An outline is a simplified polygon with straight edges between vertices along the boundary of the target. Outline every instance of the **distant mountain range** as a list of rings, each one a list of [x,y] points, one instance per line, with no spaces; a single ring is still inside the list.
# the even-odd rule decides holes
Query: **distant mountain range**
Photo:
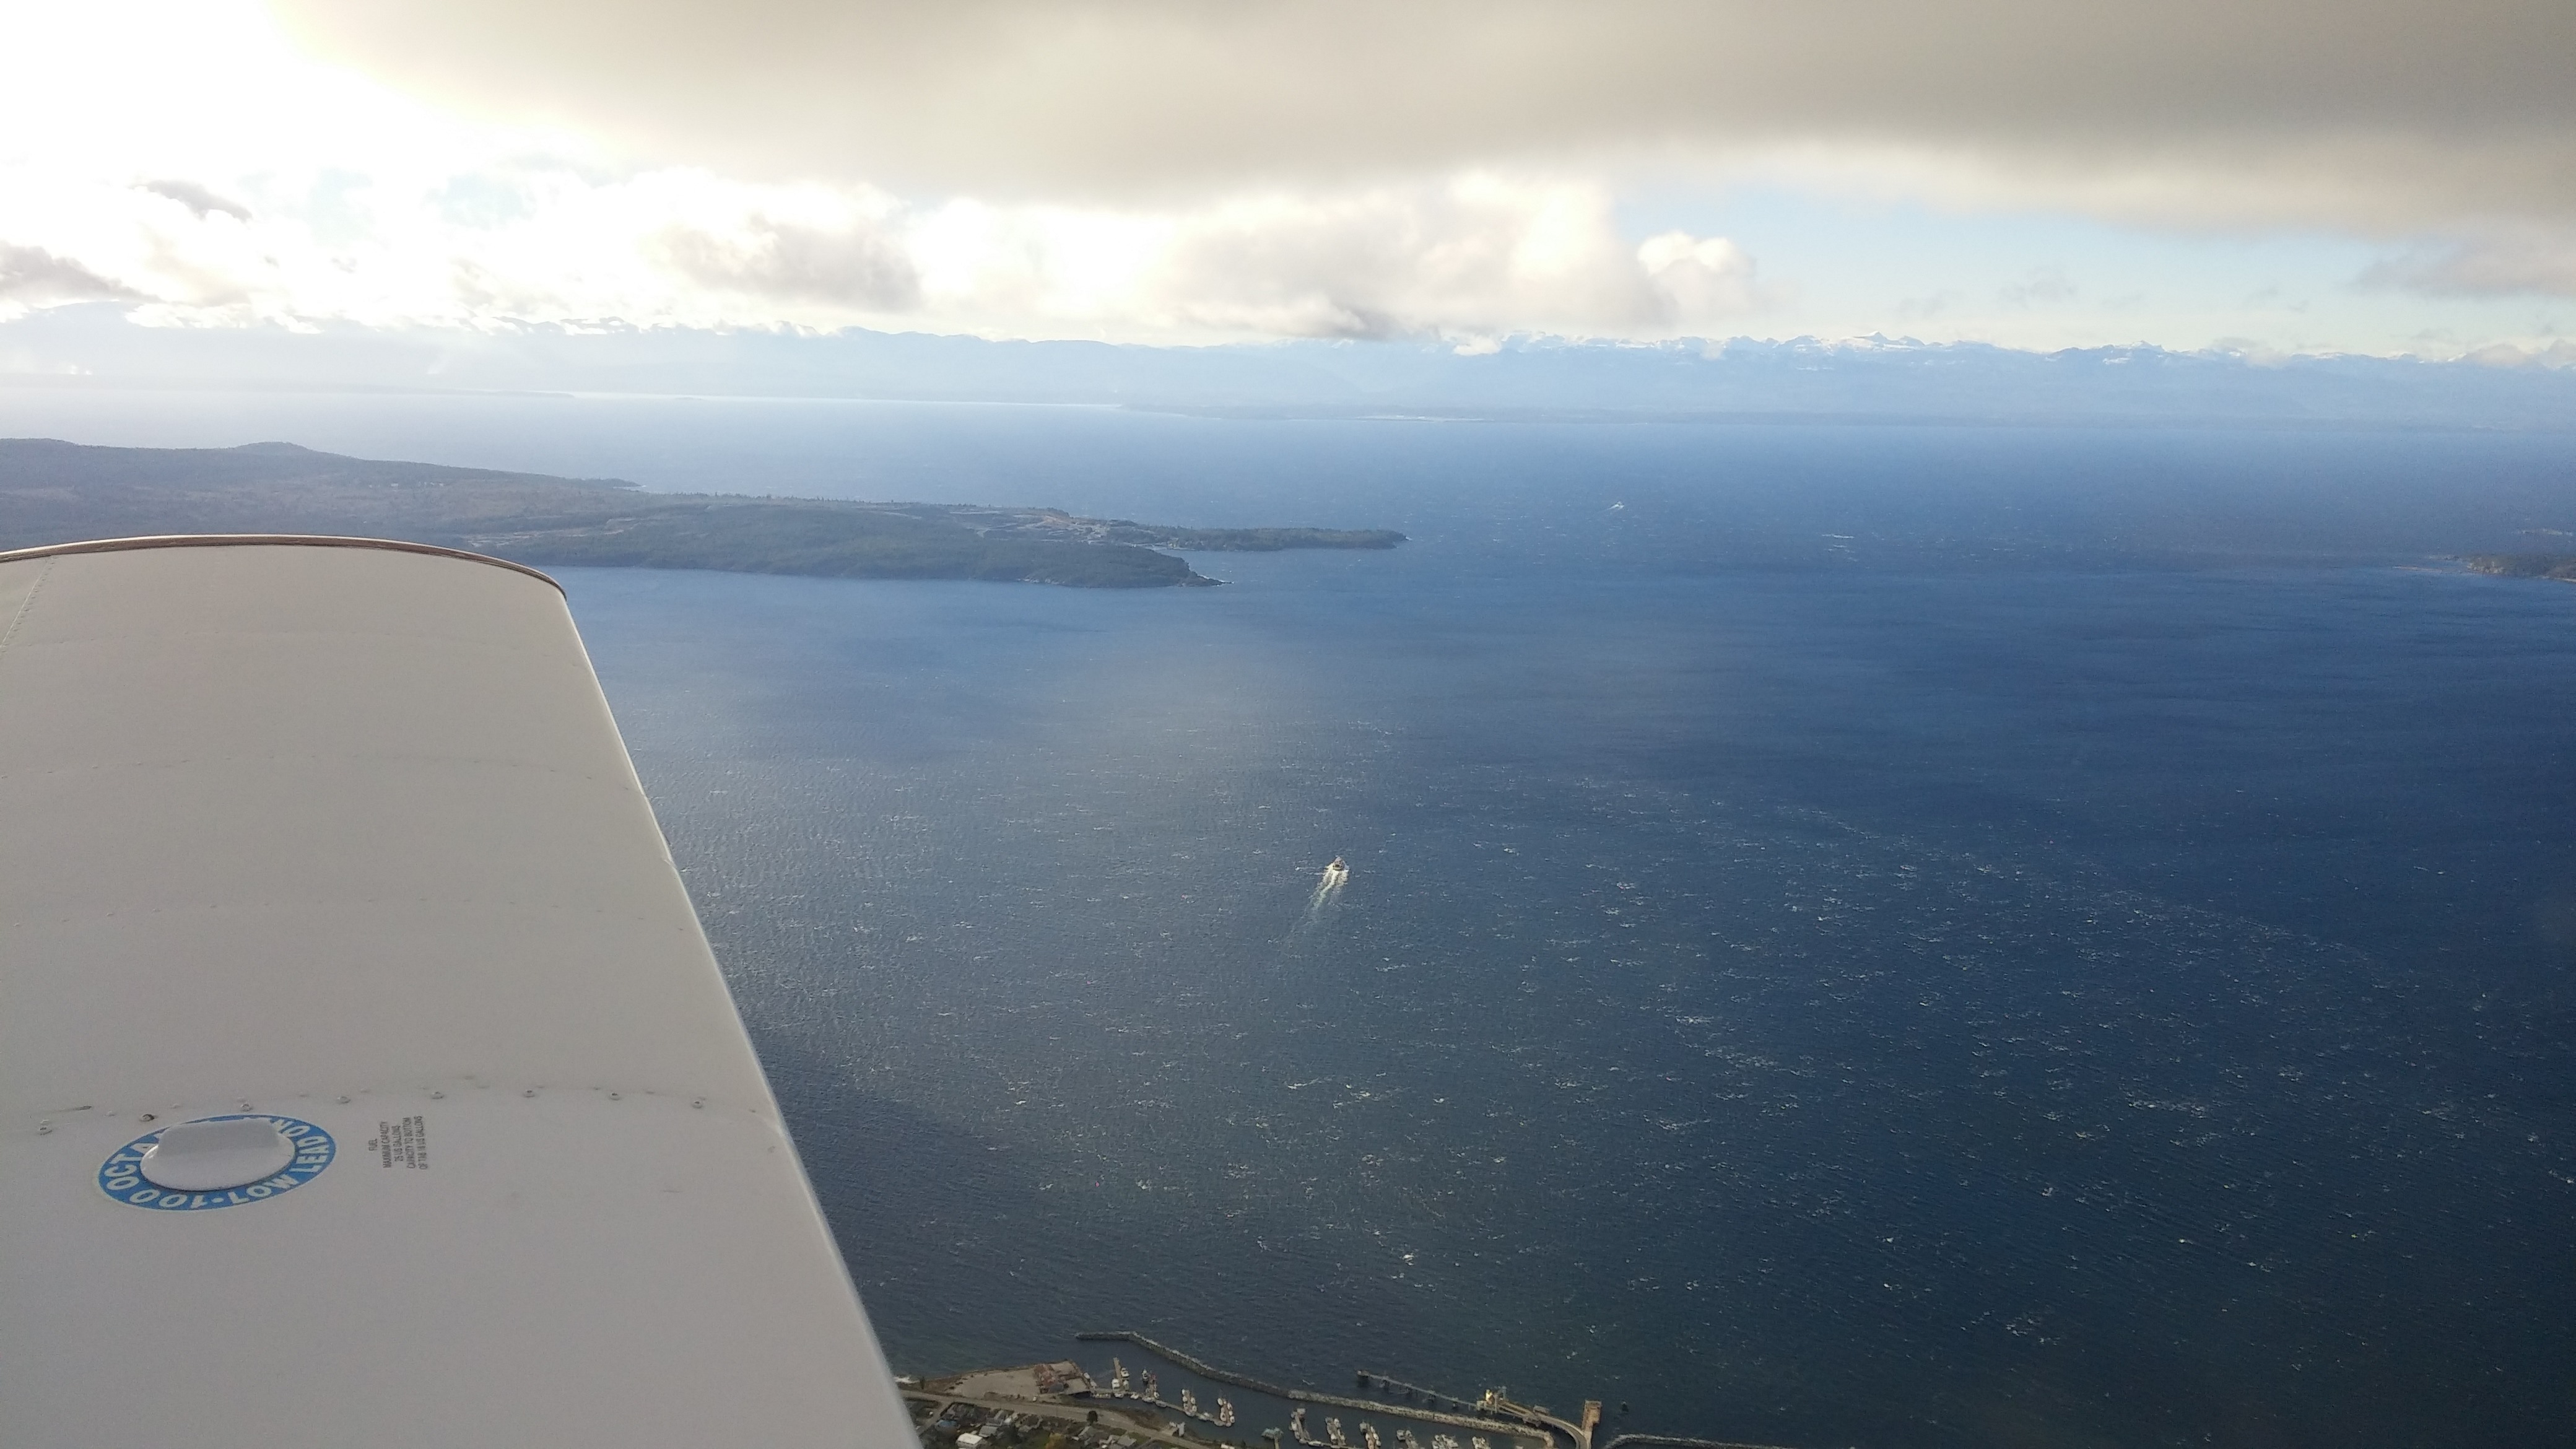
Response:
[[[106,304],[51,308],[0,326],[0,382],[28,385],[583,392],[1102,404],[1237,415],[1804,419],[2019,423],[2168,422],[2558,429],[2576,427],[2576,367],[2523,358],[2518,366],[2346,356],[2263,358],[2142,346],[2038,353],[1978,343],[1925,344],[1896,338],[1689,341],[1642,345],[1519,338],[1482,351],[1432,343],[1308,341],[1187,348],[844,331],[829,334],[539,325],[497,331],[144,327]]]

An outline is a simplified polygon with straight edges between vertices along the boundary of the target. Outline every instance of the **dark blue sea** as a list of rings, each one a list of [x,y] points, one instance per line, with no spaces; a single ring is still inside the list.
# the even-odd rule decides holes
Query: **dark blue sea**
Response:
[[[2576,435],[1220,421],[1101,411],[551,401],[260,417],[265,433],[350,450],[764,491],[1037,503],[1166,523],[1394,526],[1413,538],[1397,552],[1194,556],[1226,588],[1130,592],[603,571],[565,575],[587,641],[890,1355],[903,1372],[1110,1353],[1071,1334],[1129,1328],[1266,1377],[1348,1392],[1359,1367],[1466,1394],[1496,1385],[1563,1410],[1601,1398],[1614,1428],[1808,1446],[2474,1446],[2576,1442],[2576,586],[2468,575],[2441,553],[2576,545]]]

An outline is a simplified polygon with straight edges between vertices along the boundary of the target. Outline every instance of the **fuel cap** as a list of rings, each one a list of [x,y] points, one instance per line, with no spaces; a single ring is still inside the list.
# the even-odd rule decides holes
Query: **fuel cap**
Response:
[[[274,1122],[261,1117],[243,1116],[177,1124],[161,1132],[159,1141],[141,1155],[140,1172],[145,1179],[163,1189],[191,1192],[214,1191],[244,1186],[275,1175],[295,1158],[295,1145]]]

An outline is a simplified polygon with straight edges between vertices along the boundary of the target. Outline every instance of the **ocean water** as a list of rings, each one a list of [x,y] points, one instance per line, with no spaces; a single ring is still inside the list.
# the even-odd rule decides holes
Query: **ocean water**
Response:
[[[1347,1391],[1356,1368],[1453,1391],[1611,1404],[1613,1428],[1808,1445],[2457,1445],[2568,1441],[2575,1340],[2576,589],[2456,573],[2427,553],[2576,523],[2569,439],[1255,425],[1015,417],[1079,461],[1011,494],[1181,522],[1392,523],[1417,535],[1397,553],[1201,557],[1227,589],[1138,593],[586,571],[565,577],[597,663],[892,1358],[912,1372],[1073,1355],[1077,1330],[1133,1329],[1264,1377]]]
[[[1253,423],[1070,409],[529,397],[122,396],[0,390],[0,431],[169,446],[282,438],[355,453],[630,478],[652,487],[1031,503],[1169,523],[1397,526],[1415,540],[1394,553],[1198,557],[1228,588],[1134,593],[608,571],[564,575],[583,632],[891,1358],[915,1372],[1111,1352],[1072,1333],[1127,1328],[1264,1377],[1349,1392],[1354,1369],[1555,1405],[1606,1400],[1612,1428],[1813,1446],[2480,1446],[2576,1439],[2576,588],[2462,574],[2435,554],[2576,545],[2576,437],[2286,431]],[[1237,1394],[1256,1433],[1279,1408]]]

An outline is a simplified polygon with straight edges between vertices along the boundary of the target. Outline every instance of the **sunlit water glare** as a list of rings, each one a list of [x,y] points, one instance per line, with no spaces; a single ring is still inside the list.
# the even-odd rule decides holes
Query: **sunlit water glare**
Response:
[[[1631,1404],[1616,1426],[1803,1444],[2482,1444],[2563,1436],[2576,1276],[2576,1089],[2567,970],[2576,946],[2576,589],[2413,567],[2421,555],[2124,566],[2096,529],[2057,525],[2058,552],[1745,562],[1679,463],[1659,486],[1665,533],[1622,535],[1566,428],[1485,496],[1443,472],[1341,516],[1213,519],[1408,526],[1418,541],[1397,553],[1200,557],[1229,588],[1138,593],[586,571],[565,579],[613,702],[897,1367],[921,1372],[1074,1354],[1074,1330],[1129,1327],[1268,1377],[1341,1388],[1360,1366],[1451,1389]],[[1764,449],[1859,497],[1854,470],[1923,467],[1892,433]],[[2124,468],[2108,441],[1971,439],[2010,464],[2020,446]],[[2565,460],[2539,447],[2513,482],[2540,497]]]

